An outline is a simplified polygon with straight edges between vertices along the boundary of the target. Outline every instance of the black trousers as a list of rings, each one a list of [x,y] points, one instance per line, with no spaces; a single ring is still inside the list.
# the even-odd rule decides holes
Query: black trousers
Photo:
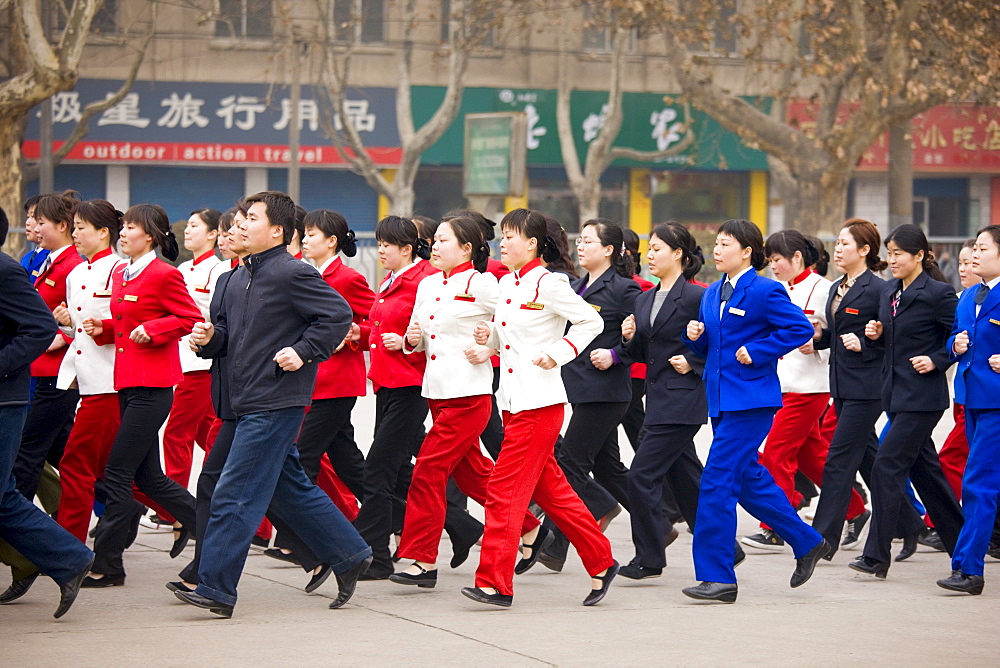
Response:
[[[834,403],[837,419],[837,425],[831,441],[823,474],[822,489],[812,525],[836,551],[840,544],[845,518],[856,476],[859,472],[869,489],[873,489],[872,471],[879,449],[875,425],[882,413],[881,400],[868,401],[835,399]],[[893,525],[893,534],[899,537],[911,535],[922,529],[926,525],[900,489],[899,511]]]
[[[327,454],[336,474],[359,500],[363,501],[365,457],[355,442],[351,415],[358,397],[344,397],[313,401],[310,410],[306,415],[296,444],[299,451],[300,462],[308,477],[315,483],[319,475],[321,456]]]
[[[629,406],[628,402],[573,403],[573,412],[565,434],[556,446],[556,458],[568,481],[595,518],[599,519],[611,511],[619,504],[629,509],[627,486],[628,469],[621,463],[617,437],[617,429]],[[544,525],[555,533],[555,540],[545,552],[551,557],[565,560],[570,543],[550,518],[545,518]]]
[[[864,550],[864,555],[878,562],[889,563],[893,531],[901,508],[905,502],[903,494],[905,482],[908,476],[926,508],[949,554],[953,554],[956,542],[963,523],[961,508],[942,473],[938,456],[931,437],[934,428],[942,416],[943,411],[925,412],[901,412],[890,414],[890,427],[877,452],[872,473],[872,496],[873,514],[870,531]]]
[[[77,389],[61,390],[56,388],[57,377],[35,377],[35,390],[21,435],[20,447],[12,469],[18,491],[28,499],[33,500],[38,488],[42,470],[46,461],[57,469],[74,421],[79,395]]]
[[[418,385],[400,388],[380,388],[376,394],[376,411],[374,437],[365,463],[364,476],[364,495],[362,505],[354,525],[373,551],[374,562],[368,570],[373,577],[388,576],[393,571],[388,544],[389,537],[395,526],[401,529],[403,521],[401,509],[405,507],[405,490],[400,501],[400,487],[408,482],[408,476],[400,474],[419,447],[424,432],[423,423],[428,413],[428,406]]]
[[[198,573],[205,529],[211,514],[211,501],[218,481],[232,446],[237,420],[223,420],[215,441],[204,461],[197,485],[195,547],[194,558],[179,574],[182,580],[189,583],[198,584],[200,580]],[[270,512],[266,515],[296,555],[305,570],[310,571],[321,563],[318,557],[282,522]]]
[[[631,378],[632,398],[627,411],[622,420],[621,424],[634,452],[638,450],[642,437],[642,430],[645,419],[644,399],[645,393],[645,379],[641,378]]]
[[[703,468],[695,449],[694,438],[702,425],[648,425],[628,473],[628,488],[632,534],[637,563],[650,568],[665,568],[665,539],[670,523],[663,511],[662,498],[665,480],[675,490],[681,511],[689,524],[693,528],[697,510],[700,481]]]
[[[109,576],[124,575],[122,555],[127,545],[130,521],[134,515],[133,481],[136,486],[190,530],[197,530],[195,500],[185,488],[167,477],[163,472],[160,461],[158,431],[170,412],[173,394],[172,388],[132,387],[119,391],[121,423],[105,469],[105,483],[107,502],[101,529],[95,539],[96,560],[92,571]]]

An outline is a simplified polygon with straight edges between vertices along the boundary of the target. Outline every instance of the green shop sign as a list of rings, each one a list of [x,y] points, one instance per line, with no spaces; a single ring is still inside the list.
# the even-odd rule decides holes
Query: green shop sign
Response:
[[[484,88],[466,88],[458,118],[437,143],[424,153],[421,163],[429,165],[453,165],[463,163],[464,115],[471,113],[519,111],[525,113],[527,161],[530,166],[562,166],[556,117],[557,91],[544,89]],[[704,113],[692,108],[690,119],[696,140],[682,152],[654,162],[616,161],[613,165],[669,169],[730,170],[767,170],[766,154],[744,145],[737,135],[726,130]],[[668,94],[650,93],[624,93],[623,98],[624,119],[614,145],[645,151],[665,150],[683,139],[684,105]],[[583,162],[589,144],[597,136],[607,111],[607,93],[595,91],[572,91],[571,96],[571,123],[579,157]],[[444,97],[443,87],[414,87],[412,92],[414,120],[418,125],[427,121]],[[760,98],[744,98],[767,112],[771,100]]]

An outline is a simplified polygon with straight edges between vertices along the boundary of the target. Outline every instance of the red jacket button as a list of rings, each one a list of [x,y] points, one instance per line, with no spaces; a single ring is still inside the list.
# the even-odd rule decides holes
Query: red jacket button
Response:
[[[82,351],[80,350],[78,350],[76,351],[78,355],[82,354]]]
[[[508,343],[506,346],[505,344],[505,349],[510,349],[510,345]]]
[[[508,298],[506,301],[507,304],[510,304],[511,302],[510,298],[509,300]]]
[[[431,355],[431,360],[435,360],[436,359],[436,355]]]
[[[511,368],[509,368],[508,371],[509,373],[513,373],[513,369]]]

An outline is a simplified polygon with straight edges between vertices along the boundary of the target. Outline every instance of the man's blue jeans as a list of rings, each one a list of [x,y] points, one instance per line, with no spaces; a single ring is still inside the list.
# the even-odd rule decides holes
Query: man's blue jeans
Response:
[[[268,507],[296,533],[323,562],[329,564],[336,574],[346,572],[371,554],[371,550],[351,524],[325,493],[309,480],[301,466],[294,442],[304,414],[302,406],[254,413],[239,417],[231,449],[213,496],[210,515],[202,548],[197,593],[223,604],[236,605],[237,588],[252,538]]]
[[[3,539],[57,583],[63,585],[88,566],[94,553],[16,490],[12,468],[19,449],[21,432],[27,412],[27,406],[0,406],[0,487],[2,491],[0,498],[0,539]]]

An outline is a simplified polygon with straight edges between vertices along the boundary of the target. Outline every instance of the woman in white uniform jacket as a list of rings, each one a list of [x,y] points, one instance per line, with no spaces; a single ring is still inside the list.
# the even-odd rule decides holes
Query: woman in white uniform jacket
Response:
[[[478,602],[506,607],[512,605],[514,561],[525,511],[533,498],[575,546],[589,574],[596,580],[583,604],[592,605],[602,600],[618,568],[609,543],[589,511],[571,488],[554,457],[554,444],[562,424],[567,397],[558,366],[574,359],[603,329],[603,319],[572,289],[566,276],[548,272],[541,264],[542,257],[550,263],[560,256],[554,241],[545,235],[545,218],[538,212],[517,208],[502,219],[501,261],[513,271],[500,280],[496,313],[491,327],[483,323],[476,327],[476,342],[498,350],[501,358],[498,406],[503,412],[505,437],[487,489],[485,529],[475,587],[463,588],[463,594]],[[533,547],[531,558],[537,558],[537,549]]]
[[[427,363],[422,384],[422,396],[427,398],[433,422],[417,457],[408,496],[399,557],[415,560],[408,569],[389,577],[394,582],[432,588],[437,581],[436,559],[446,512],[446,486],[452,476],[463,493],[484,506],[486,502],[487,484],[494,465],[480,450],[479,438],[492,413],[492,349],[475,343],[472,336],[477,322],[491,318],[496,307],[498,289],[497,278],[485,271],[489,253],[479,225],[472,218],[460,217],[442,223],[436,231],[431,260],[443,272],[426,277],[419,285],[403,353],[424,351]],[[530,532],[538,526],[538,520],[525,509],[521,533]]]

